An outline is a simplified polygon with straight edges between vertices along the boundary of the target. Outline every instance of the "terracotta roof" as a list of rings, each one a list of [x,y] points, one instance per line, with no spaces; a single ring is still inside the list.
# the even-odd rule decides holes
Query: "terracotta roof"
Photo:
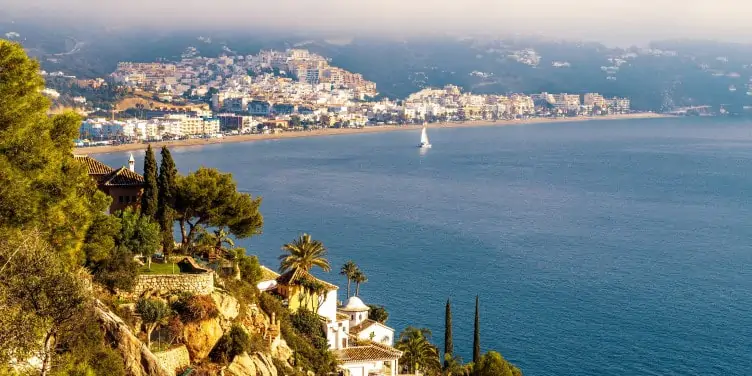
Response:
[[[351,316],[337,312],[336,315],[337,320],[349,320]]]
[[[355,334],[359,333],[372,325],[377,324],[377,322],[373,320],[369,319],[366,319],[359,324],[354,326],[350,327],[350,332],[351,334]]]
[[[104,175],[111,173],[114,169],[99,161],[86,155],[74,155],[74,159],[83,163],[85,163],[88,169],[88,174],[94,177],[98,180],[98,178]]]
[[[280,277],[280,274],[262,265],[260,266],[261,270],[261,281],[274,280],[275,280]]]
[[[333,351],[338,360],[345,362],[382,361],[400,359],[402,352],[388,346],[369,343],[368,345],[351,347],[346,348]]]
[[[105,186],[144,186],[144,178],[141,174],[136,173],[125,167],[121,167],[107,175],[102,179],[101,184]]]
[[[334,290],[338,289],[338,286],[332,284],[317,278],[312,275],[306,271],[301,269],[294,269],[296,270],[291,270],[283,274],[276,279],[279,284],[283,284],[288,285],[294,284],[298,281],[305,278],[314,280],[320,283],[328,290]]]

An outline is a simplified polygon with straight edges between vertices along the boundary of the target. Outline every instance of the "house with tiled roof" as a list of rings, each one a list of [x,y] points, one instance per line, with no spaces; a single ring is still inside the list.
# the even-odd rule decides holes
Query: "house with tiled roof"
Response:
[[[260,291],[273,292],[283,297],[288,309],[293,312],[303,309],[318,313],[325,331],[329,347],[339,361],[339,367],[345,376],[367,376],[371,375],[396,376],[398,367],[398,361],[402,353],[392,347],[394,336],[394,329],[367,318],[370,308],[358,297],[350,297],[344,305],[337,307],[337,296],[338,286],[317,278],[302,269],[292,270],[280,275],[268,268],[262,266],[262,279],[257,285]]]
[[[138,209],[140,206],[141,197],[144,187],[144,177],[135,172],[135,159],[131,153],[128,163],[128,167],[122,167],[115,169],[87,155],[77,155],[73,158],[82,163],[87,167],[89,176],[96,181],[99,189],[110,196],[112,200],[109,211],[111,213],[128,208]]]

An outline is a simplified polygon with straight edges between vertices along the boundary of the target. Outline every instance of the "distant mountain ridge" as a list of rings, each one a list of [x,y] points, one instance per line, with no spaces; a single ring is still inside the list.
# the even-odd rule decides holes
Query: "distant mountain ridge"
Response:
[[[648,49],[631,48],[627,49],[613,48],[597,43],[552,41],[539,38],[520,38],[498,39],[439,37],[433,38],[408,38],[400,41],[371,38],[342,39],[334,41],[277,35],[244,35],[236,33],[206,33],[204,39],[199,32],[178,32],[168,33],[143,30],[133,34],[120,30],[104,30],[33,28],[17,23],[0,23],[0,36],[10,32],[21,34],[18,38],[33,55],[40,59],[44,70],[61,71],[85,78],[102,77],[112,72],[119,61],[154,61],[159,59],[176,60],[188,46],[196,47],[203,56],[218,56],[230,50],[240,54],[250,54],[262,49],[306,48],[331,59],[332,64],[354,72],[362,73],[366,79],[376,82],[381,95],[392,98],[402,98],[425,87],[455,84],[476,93],[513,93],[564,92],[578,94],[598,92],[608,96],[631,97],[634,109],[660,111],[686,106],[707,105],[739,113],[752,104],[752,46],[720,42],[679,40],[653,42]]]

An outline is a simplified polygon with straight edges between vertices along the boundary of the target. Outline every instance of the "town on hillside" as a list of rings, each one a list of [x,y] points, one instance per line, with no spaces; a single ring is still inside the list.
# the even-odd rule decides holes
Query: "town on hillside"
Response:
[[[358,128],[370,126],[440,122],[491,121],[543,117],[568,117],[625,114],[632,112],[628,98],[607,98],[597,93],[576,94],[558,93],[480,95],[462,91],[458,86],[448,85],[442,88],[427,88],[398,100],[379,97],[375,83],[360,75],[331,65],[327,58],[303,49],[267,50],[254,55],[240,56],[201,57],[194,48],[189,48],[177,62],[164,61],[149,63],[121,62],[114,73],[105,79],[83,80],[67,77],[73,87],[83,86],[95,91],[104,87],[116,97],[125,98],[107,108],[93,108],[84,96],[73,97],[72,105],[87,115],[80,128],[78,146],[200,138],[219,138],[242,134],[290,132],[324,128]],[[62,72],[44,73],[51,79],[61,80],[66,77]],[[55,99],[61,93],[47,87],[44,92]]]

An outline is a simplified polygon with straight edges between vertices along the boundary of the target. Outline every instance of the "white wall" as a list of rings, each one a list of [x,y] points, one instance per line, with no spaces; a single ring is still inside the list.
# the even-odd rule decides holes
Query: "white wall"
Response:
[[[359,339],[367,340],[371,340],[371,333],[374,333],[373,341],[391,346],[393,345],[394,331],[393,329],[382,326],[382,325],[375,324],[368,327],[357,335]]]
[[[318,314],[324,317],[333,322],[336,321],[337,303],[337,289],[327,291],[325,300],[319,309]]]
[[[348,337],[349,329],[348,321],[344,320],[341,321],[328,323],[326,327],[327,333],[327,339],[329,347],[332,350],[345,348],[350,346]],[[343,339],[347,339],[347,340],[343,345]]]
[[[343,366],[345,368],[349,371],[351,376],[368,376],[368,372],[374,370],[381,370],[384,366],[379,362],[361,362],[357,363],[353,362],[354,363],[348,363]]]

